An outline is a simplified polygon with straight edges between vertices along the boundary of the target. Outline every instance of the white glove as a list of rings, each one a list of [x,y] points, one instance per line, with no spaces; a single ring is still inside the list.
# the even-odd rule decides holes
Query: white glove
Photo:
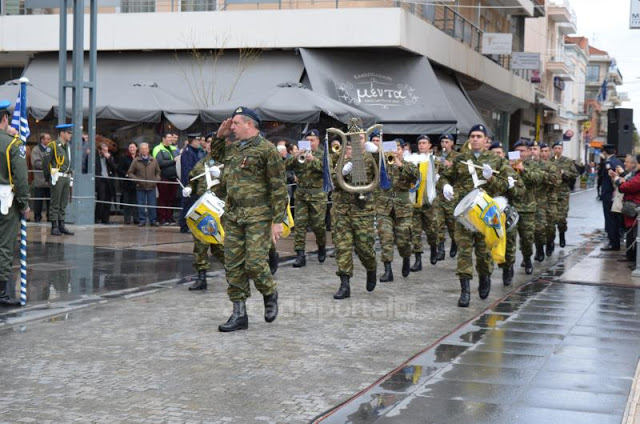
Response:
[[[182,192],[182,196],[185,198],[191,197],[190,196],[192,192],[192,188],[190,186],[186,186],[188,187],[183,188]]]
[[[487,164],[484,164],[483,167],[482,174],[485,179],[488,180],[493,176],[493,174],[491,166]]]
[[[454,192],[453,188],[450,184],[446,184],[443,188],[443,194],[446,200],[449,201],[453,200],[454,196]]]
[[[515,186],[515,179],[513,177],[509,176],[508,175],[507,181],[508,179],[508,188],[511,189]]]
[[[405,159],[406,160],[411,154],[412,153],[406,150],[404,150],[403,153],[403,159]]]
[[[440,177],[439,173],[438,175],[437,173],[435,176],[435,182],[437,183],[439,181]]]
[[[364,148],[365,146],[365,151],[370,153],[374,153],[378,152],[378,147],[375,143],[371,142],[365,142]]]
[[[214,178],[218,178],[220,175],[220,168],[216,166],[214,166],[209,168],[210,175]]]
[[[347,162],[343,167],[342,171],[342,175],[345,176],[351,173],[353,166],[352,162]]]

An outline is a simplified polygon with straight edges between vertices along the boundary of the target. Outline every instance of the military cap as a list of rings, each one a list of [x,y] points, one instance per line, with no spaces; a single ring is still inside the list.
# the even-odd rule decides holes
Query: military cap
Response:
[[[72,123],[67,123],[63,124],[60,124],[55,127],[57,129],[61,132],[65,131],[66,132],[71,132],[71,131],[74,126],[74,124]]]
[[[525,147],[529,147],[529,143],[527,140],[519,139],[513,145],[514,150],[515,148],[524,146]]]
[[[201,136],[201,133],[190,133],[186,135],[189,140],[191,140],[202,137]]]
[[[236,108],[232,115],[232,118],[236,116],[237,115],[242,115],[248,117],[257,122],[260,127],[261,123],[261,120],[258,114],[255,110],[245,107],[240,107]]]
[[[440,136],[438,141],[440,142],[445,139],[448,139],[452,141],[456,141],[455,140],[452,134],[446,133]]]
[[[609,154],[611,154],[615,153],[617,147],[613,144],[605,144],[602,149]]]
[[[7,109],[11,106],[11,102],[7,100],[0,100],[0,111],[3,111]]]
[[[210,138],[211,136],[211,138],[215,137],[216,133],[216,131],[212,131],[210,132],[206,134],[205,134],[204,138],[207,139],[205,138]]]
[[[396,138],[394,141],[402,147],[405,147],[403,146],[407,143],[401,138]]]
[[[310,136],[314,136],[319,138],[320,137],[320,133],[319,130],[315,129],[310,129],[312,130],[307,131],[304,136],[305,138]]]
[[[417,144],[420,140],[424,140],[423,139],[428,141],[431,142],[430,138],[429,136],[425,134],[422,134],[417,137],[416,142]]]
[[[373,138],[377,137],[381,137],[381,134],[379,130],[374,130],[369,136],[369,141],[373,140]]]
[[[561,146],[563,146],[563,142],[561,141],[555,141],[552,145],[552,147]]]
[[[487,131],[486,127],[482,124],[475,124],[469,131],[468,136],[469,136],[474,132],[478,131],[483,133],[486,137],[487,133]]]
[[[547,144],[543,142],[542,141],[539,145],[541,149],[546,148],[550,147],[547,145],[549,144]]]
[[[491,150],[499,148],[503,148],[502,143],[498,141],[493,141],[495,142],[492,142],[489,148],[489,150]]]
[[[528,142],[528,147],[539,147],[540,145],[538,141],[536,140],[532,140]]]

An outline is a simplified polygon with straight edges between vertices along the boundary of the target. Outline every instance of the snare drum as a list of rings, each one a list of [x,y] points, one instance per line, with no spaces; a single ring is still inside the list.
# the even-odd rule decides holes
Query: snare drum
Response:
[[[504,231],[501,221],[501,213],[497,204],[491,196],[481,189],[474,189],[463,198],[456,207],[454,211],[454,216],[464,227],[473,232],[479,232],[483,234],[488,247],[493,248],[504,235]]]
[[[224,231],[220,219],[224,212],[224,205],[226,204],[212,193],[208,191],[197,200],[189,210],[186,215],[187,226],[198,240],[210,244],[223,244],[224,240]]]
[[[500,212],[505,214],[506,222],[505,224],[507,231],[511,231],[515,229],[519,220],[519,214],[515,208],[508,204],[508,201],[505,197],[499,196],[493,199],[498,206]]]

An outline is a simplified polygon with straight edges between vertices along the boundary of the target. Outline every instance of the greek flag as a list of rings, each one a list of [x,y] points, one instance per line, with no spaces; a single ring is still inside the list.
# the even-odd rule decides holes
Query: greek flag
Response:
[[[330,156],[331,152],[329,149],[328,137],[325,137],[325,146],[323,160],[323,191],[328,193],[334,190],[333,182],[331,176],[331,165]]]
[[[19,131],[21,142],[25,145],[27,140],[30,135],[30,130],[28,124],[26,109],[26,90],[22,90],[23,84],[22,84],[15,103],[15,107],[10,126]]]

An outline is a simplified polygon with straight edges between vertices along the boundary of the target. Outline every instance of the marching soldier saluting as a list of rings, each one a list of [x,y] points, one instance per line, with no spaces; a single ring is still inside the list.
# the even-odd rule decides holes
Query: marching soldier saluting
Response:
[[[552,145],[553,153],[553,162],[561,170],[562,178],[562,183],[558,192],[557,218],[556,222],[559,234],[559,241],[560,247],[565,247],[566,243],[565,236],[567,229],[567,219],[569,207],[569,198],[572,187],[578,175],[577,170],[573,162],[568,158],[562,155],[563,151],[563,142],[557,141]],[[554,240],[555,238],[555,229],[554,231]]]
[[[293,267],[306,267],[305,248],[305,241],[308,224],[310,225],[315,235],[318,248],[318,262],[323,263],[326,258],[326,228],[325,224],[327,200],[327,195],[323,190],[323,152],[318,149],[320,132],[316,129],[306,132],[305,139],[310,142],[311,150],[306,152],[300,152],[300,155],[287,158],[285,162],[286,170],[294,170],[297,180],[297,186],[295,196],[295,242],[294,246],[297,256]]]
[[[496,196],[506,192],[508,185],[504,160],[493,153],[484,151],[485,141],[487,137],[487,131],[484,125],[478,124],[471,128],[469,135],[469,150],[459,155],[454,159],[452,167],[444,170],[439,181],[443,184],[443,193],[446,200],[456,203],[475,188],[480,186],[491,196]],[[489,295],[491,284],[492,260],[482,234],[470,231],[457,221],[455,231],[458,248],[457,274],[460,280],[461,294],[457,305],[461,307],[468,307],[470,299],[470,281],[473,273],[472,250],[475,245],[476,269],[479,275],[479,295],[481,299],[486,299]],[[483,167],[481,171],[475,168],[475,166]],[[494,170],[500,173],[494,176]]]
[[[70,235],[75,235],[66,229],[65,224],[65,219],[66,209],[69,198],[72,174],[70,153],[72,148],[69,146],[72,136],[72,129],[74,124],[61,124],[56,126],[58,130],[58,140],[52,142],[48,145],[43,162],[43,173],[45,178],[51,185],[50,215],[49,218],[52,224],[51,235],[58,236],[63,234]]]
[[[0,100],[0,244],[0,306],[19,306],[20,302],[12,298],[7,291],[7,287],[13,260],[14,245],[16,240],[21,212],[28,211],[29,192],[25,148],[18,136],[13,137],[7,133],[9,122],[9,113],[7,109],[12,102]]]
[[[381,255],[384,266],[384,273],[380,278],[380,282],[393,282],[393,274],[391,266],[394,252],[394,244],[396,244],[400,255],[403,259],[402,276],[407,277],[410,272],[410,260],[412,248],[412,230],[413,206],[409,197],[409,190],[418,178],[418,168],[413,164],[402,160],[404,143],[403,139],[396,139],[396,152],[379,153],[393,157],[393,163],[387,166],[389,178],[393,186],[387,190],[380,190],[376,197],[376,213],[381,249]]]
[[[225,182],[227,194],[224,218],[225,234],[224,250],[226,275],[228,283],[227,293],[233,304],[233,312],[227,322],[219,326],[219,331],[228,332],[249,328],[245,302],[250,295],[249,279],[253,280],[256,287],[263,296],[265,311],[264,317],[266,322],[274,322],[278,313],[278,292],[267,262],[269,249],[283,234],[284,211],[287,205],[287,195],[284,164],[279,153],[273,144],[260,135],[261,120],[254,110],[239,106],[231,117],[221,124],[211,146],[211,157],[225,165]],[[228,145],[225,140],[229,136],[234,138]]]

